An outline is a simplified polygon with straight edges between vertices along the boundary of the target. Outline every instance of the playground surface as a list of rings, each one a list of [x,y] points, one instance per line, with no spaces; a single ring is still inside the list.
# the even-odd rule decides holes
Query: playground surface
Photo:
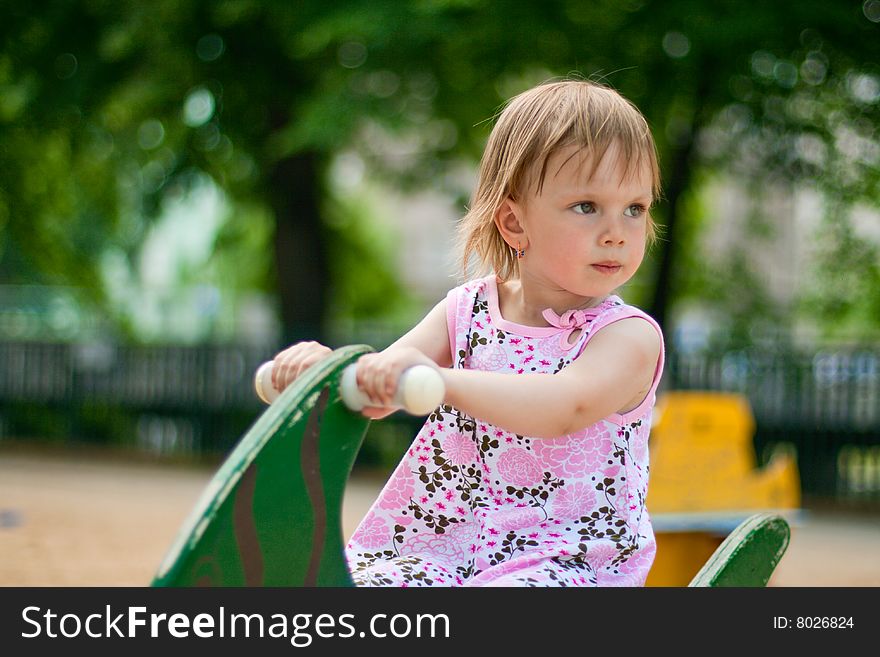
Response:
[[[11,450],[0,444],[0,586],[147,586],[179,528],[217,467],[198,467],[125,460],[96,453]],[[791,544],[769,585],[782,587],[817,586],[880,586],[880,511],[870,514],[826,508],[810,508],[801,522],[793,528]],[[343,528],[348,538],[381,489],[384,479],[381,474],[356,471],[345,492]]]

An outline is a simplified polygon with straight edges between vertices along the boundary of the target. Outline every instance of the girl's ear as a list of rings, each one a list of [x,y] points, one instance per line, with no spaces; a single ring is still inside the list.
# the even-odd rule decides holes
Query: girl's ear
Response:
[[[523,249],[528,246],[528,241],[522,219],[523,216],[522,207],[508,196],[501,204],[496,211],[494,217],[494,221],[498,230],[505,241],[511,248],[516,249],[518,248]]]

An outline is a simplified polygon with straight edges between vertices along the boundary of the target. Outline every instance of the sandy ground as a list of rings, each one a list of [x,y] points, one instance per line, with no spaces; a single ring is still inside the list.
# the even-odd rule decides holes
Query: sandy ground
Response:
[[[147,586],[183,521],[213,473],[212,469],[111,460],[105,457],[46,453],[33,454],[0,449],[0,586]],[[880,586],[880,513],[869,515],[811,508],[801,524],[793,529],[792,541],[770,584],[776,586]],[[348,538],[382,486],[382,478],[356,472],[347,488],[344,504],[344,534]]]

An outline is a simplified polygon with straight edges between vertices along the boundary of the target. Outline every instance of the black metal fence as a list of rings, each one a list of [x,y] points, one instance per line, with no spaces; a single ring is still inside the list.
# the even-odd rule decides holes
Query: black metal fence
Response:
[[[132,447],[160,455],[190,455],[227,452],[263,409],[253,392],[252,375],[260,363],[271,357],[273,349],[239,345],[126,347],[103,344],[56,344],[37,342],[0,342],[0,438],[35,438],[60,441],[88,441]],[[759,457],[765,461],[772,449],[784,445],[796,450],[804,494],[838,500],[880,502],[880,350],[850,348],[801,353],[752,349],[714,354],[669,354],[663,388],[735,391],[744,394],[750,402],[758,425],[754,443]],[[421,422],[398,413],[391,422],[374,423],[361,459],[388,465],[399,457]]]
[[[0,436],[65,440],[83,440],[133,446],[160,454],[226,451],[262,410],[252,390],[252,375],[256,367],[270,356],[265,349],[243,346],[172,346],[122,347],[105,344],[51,344],[31,342],[0,343]]]
[[[195,457],[227,454],[265,407],[254,394],[253,375],[259,365],[274,356],[274,348],[242,345],[165,346],[119,346],[103,343],[15,342],[0,342],[0,439],[31,439],[62,443],[95,443],[136,449],[156,456]],[[389,421],[373,424],[360,458],[364,463],[383,464],[394,462],[405,449],[421,422],[399,413]]]

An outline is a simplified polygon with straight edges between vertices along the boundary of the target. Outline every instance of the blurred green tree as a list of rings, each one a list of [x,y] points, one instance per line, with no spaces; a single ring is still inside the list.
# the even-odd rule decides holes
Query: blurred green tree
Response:
[[[662,323],[685,278],[690,229],[680,221],[683,202],[698,183],[695,173],[706,166],[740,167],[754,178],[813,182],[837,208],[865,200],[877,205],[877,135],[880,2],[787,2],[744,5],[734,0],[623,0],[521,2],[516,0],[303,0],[295,2],[244,0],[156,0],[149,3],[100,0],[59,0],[33,5],[0,0],[0,279],[80,283],[100,297],[95,256],[106,243],[133,255],[168,191],[193,184],[197,172],[207,172],[236,205],[268,207],[275,222],[275,274],[286,341],[320,335],[329,291],[331,226],[324,219],[328,162],[340,149],[356,147],[373,168],[401,184],[443,184],[439,175],[448,163],[477,155],[490,127],[485,120],[509,96],[543,79],[575,72],[611,83],[640,106],[656,131],[666,195],[656,210],[666,234],[654,252],[650,309]],[[852,227],[835,212],[838,230],[829,257],[844,269],[850,262],[833,258],[852,246]],[[878,279],[876,252],[863,245],[857,262]]]

